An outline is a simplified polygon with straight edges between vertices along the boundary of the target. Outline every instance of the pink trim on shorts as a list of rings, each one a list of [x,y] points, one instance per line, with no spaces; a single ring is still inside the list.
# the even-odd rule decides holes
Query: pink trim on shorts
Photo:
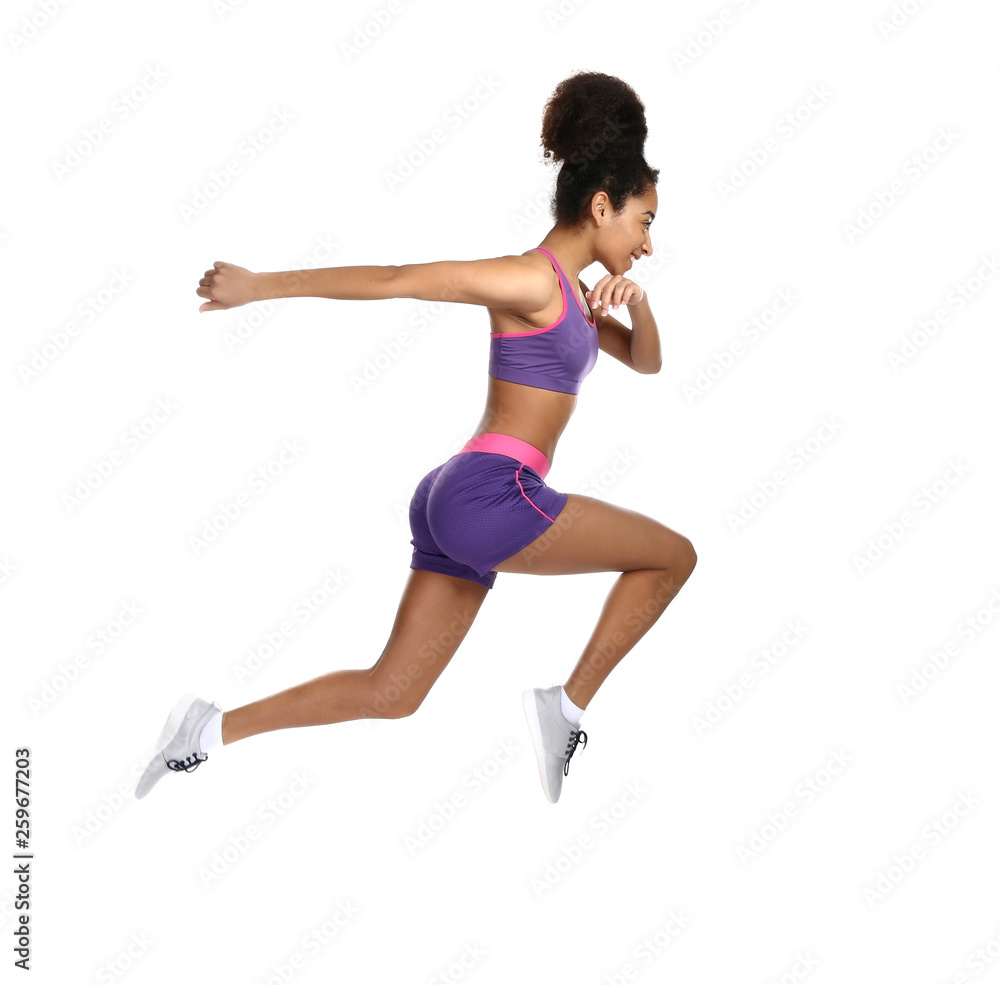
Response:
[[[476,451],[496,453],[510,457],[531,468],[544,480],[550,469],[550,465],[544,453],[526,441],[506,434],[487,432],[471,438],[457,454]]]
[[[554,523],[555,521],[541,510],[527,495],[524,491],[520,481],[520,472],[524,465],[520,466],[515,474],[515,478],[523,496],[534,508],[551,522]]]

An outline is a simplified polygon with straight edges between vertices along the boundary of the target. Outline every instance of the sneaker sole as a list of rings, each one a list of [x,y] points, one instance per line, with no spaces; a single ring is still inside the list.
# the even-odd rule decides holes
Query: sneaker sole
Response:
[[[552,797],[548,782],[544,758],[544,748],[533,690],[524,690],[522,694],[522,703],[533,744],[540,778],[546,798],[551,804],[557,803]]]

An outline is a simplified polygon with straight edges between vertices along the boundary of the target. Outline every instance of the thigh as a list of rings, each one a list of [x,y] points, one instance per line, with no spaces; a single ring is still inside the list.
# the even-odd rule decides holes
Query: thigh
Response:
[[[416,709],[440,675],[460,645],[476,617],[489,589],[468,579],[432,571],[414,569],[410,571],[387,642],[379,658],[368,673],[372,677],[374,709],[382,715],[386,707],[405,715]]]
[[[500,572],[546,574],[565,574],[675,567],[693,568],[696,558],[690,540],[659,522],[638,512],[579,494],[569,494],[565,506],[550,527],[524,548],[496,565],[493,570]]]

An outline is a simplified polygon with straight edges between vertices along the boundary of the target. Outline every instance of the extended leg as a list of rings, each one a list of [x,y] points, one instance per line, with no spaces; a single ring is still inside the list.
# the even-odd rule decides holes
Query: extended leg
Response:
[[[222,714],[223,743],[228,744],[249,736],[278,729],[329,724],[368,717],[397,718],[413,714],[462,642],[489,590],[473,581],[435,572],[411,569],[388,641],[379,659],[368,669],[337,670]]]

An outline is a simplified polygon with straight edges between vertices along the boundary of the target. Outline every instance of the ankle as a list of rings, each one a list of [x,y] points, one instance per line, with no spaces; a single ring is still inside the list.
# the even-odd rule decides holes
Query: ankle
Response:
[[[200,731],[198,741],[200,749],[206,753],[223,745],[222,723],[226,714],[220,710],[216,710]]]
[[[572,724],[579,724],[586,707],[581,707],[574,703],[567,693],[564,686],[560,690],[560,703],[562,714],[567,721]]]

